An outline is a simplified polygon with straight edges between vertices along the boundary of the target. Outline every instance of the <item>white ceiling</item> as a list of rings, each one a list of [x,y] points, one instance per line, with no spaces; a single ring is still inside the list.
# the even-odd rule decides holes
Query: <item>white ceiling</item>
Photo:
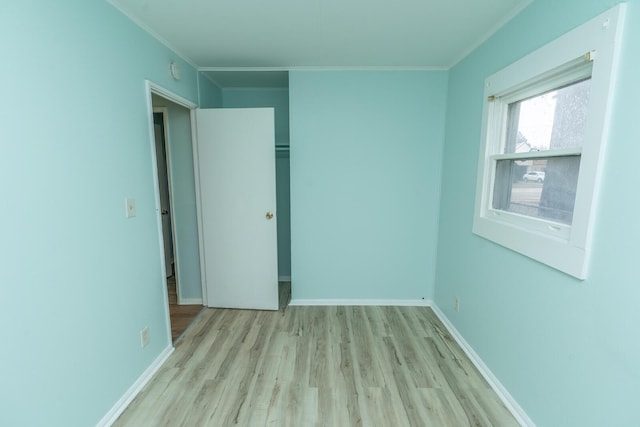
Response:
[[[290,69],[304,67],[448,67],[454,64],[532,0],[211,0],[107,0],[194,65],[201,68],[216,67],[224,68],[259,67]]]

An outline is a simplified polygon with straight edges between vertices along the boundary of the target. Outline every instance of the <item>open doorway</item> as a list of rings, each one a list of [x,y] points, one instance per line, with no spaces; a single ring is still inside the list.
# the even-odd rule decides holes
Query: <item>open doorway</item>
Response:
[[[154,106],[153,111],[154,134],[157,169],[161,214],[164,247],[165,273],[165,277],[169,278],[175,276],[175,267],[171,215],[169,181],[166,147],[166,128],[167,108],[163,107],[159,108]]]
[[[172,342],[176,343],[184,331],[203,308],[203,291],[199,260],[198,226],[196,212],[192,133],[191,132],[191,112],[196,106],[159,88],[149,84],[150,106],[150,121],[153,133],[153,150],[156,190],[156,205],[161,242],[163,273],[163,292],[166,296],[166,310],[168,327]]]
[[[291,292],[291,251],[290,184],[290,146],[289,113],[289,76],[287,71],[221,70],[212,68],[200,72],[202,77],[213,82],[221,90],[220,104],[215,107],[230,109],[237,108],[274,108],[275,116],[275,144],[277,215],[278,272],[280,287],[281,300],[289,301]]]

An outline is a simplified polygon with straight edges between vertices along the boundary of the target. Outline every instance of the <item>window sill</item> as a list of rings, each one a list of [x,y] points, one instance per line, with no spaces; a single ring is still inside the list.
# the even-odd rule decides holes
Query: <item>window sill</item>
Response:
[[[483,216],[474,218],[473,233],[477,235],[565,273],[581,280],[586,278],[587,253],[585,249],[572,245],[569,240],[544,233],[533,232],[519,226]]]

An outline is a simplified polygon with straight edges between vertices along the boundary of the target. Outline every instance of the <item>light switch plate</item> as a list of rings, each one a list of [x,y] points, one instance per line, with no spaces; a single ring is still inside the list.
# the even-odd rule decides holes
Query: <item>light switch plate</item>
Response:
[[[136,216],[135,199],[133,198],[125,198],[125,200],[126,218],[131,218]]]
[[[143,348],[147,347],[150,341],[150,338],[149,327],[147,326],[140,331],[141,347]]]

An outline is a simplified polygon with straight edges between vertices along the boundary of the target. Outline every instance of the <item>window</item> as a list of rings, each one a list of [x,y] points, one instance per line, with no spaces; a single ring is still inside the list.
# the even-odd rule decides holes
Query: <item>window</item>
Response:
[[[619,5],[486,79],[482,140],[479,160],[475,215],[473,229],[474,233],[581,279],[586,277],[590,237],[601,158],[605,147],[609,105],[624,5]]]
[[[538,92],[530,96],[531,87],[499,100],[502,110],[494,114],[506,117],[506,126],[497,137],[501,139],[502,147],[497,154],[492,156],[495,161],[495,177],[492,202],[492,208],[525,216],[546,220],[564,225],[571,225],[574,207],[590,89],[591,61],[583,60],[578,75],[574,69],[567,70],[555,82],[559,87],[547,90],[543,84]]]

